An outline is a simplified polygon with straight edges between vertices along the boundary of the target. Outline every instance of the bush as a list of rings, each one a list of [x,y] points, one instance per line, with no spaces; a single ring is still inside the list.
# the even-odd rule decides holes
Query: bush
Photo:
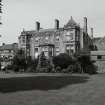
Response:
[[[24,69],[25,71],[26,67],[26,59],[25,54],[23,50],[18,50],[16,54],[13,59],[13,64],[12,64],[14,72],[15,71],[19,71],[20,69]]]
[[[64,53],[61,54],[57,56],[53,57],[53,61],[55,68],[57,67],[61,67],[59,68],[64,69],[68,67],[69,65],[74,63],[73,59],[68,55]]]
[[[23,70],[27,72],[34,72],[36,69],[38,63],[38,59],[32,60],[31,57],[25,57],[25,54],[23,50],[18,50],[16,54],[13,59],[12,69],[17,72]]]
[[[96,74],[97,72],[97,67],[95,65],[91,64],[92,65],[88,65],[85,70],[85,73],[92,74]]]
[[[61,72],[61,67],[59,66],[56,67],[56,72]]]
[[[13,65],[13,70],[16,72],[18,72],[20,68],[19,67],[18,65]]]
[[[74,70],[74,65],[69,65],[67,68],[67,72],[73,72]]]
[[[6,68],[8,70],[12,70],[13,68],[13,66],[11,65],[7,65]]]
[[[26,71],[29,72],[36,72],[36,68],[38,63],[38,59],[33,60],[30,58],[31,59],[27,59],[27,66]]]

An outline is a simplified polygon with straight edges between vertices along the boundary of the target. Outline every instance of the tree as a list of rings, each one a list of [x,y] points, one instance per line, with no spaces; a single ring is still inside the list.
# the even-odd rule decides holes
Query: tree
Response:
[[[39,57],[38,62],[37,71],[42,72],[47,72],[48,70],[49,65],[50,65],[49,61],[46,57],[44,53],[45,52],[42,52]]]
[[[3,4],[2,6],[2,0],[0,0],[0,13],[2,13],[2,8]]]
[[[26,65],[26,60],[24,51],[20,49],[20,51],[19,49],[13,59],[13,68],[15,71],[19,71],[19,69],[24,69],[25,71]]]
[[[2,5],[2,0],[0,0],[0,13],[2,13],[2,7],[3,5]],[[2,24],[1,19],[0,19],[0,26]],[[0,37],[1,37],[1,34]],[[0,18],[2,18],[0,17]]]

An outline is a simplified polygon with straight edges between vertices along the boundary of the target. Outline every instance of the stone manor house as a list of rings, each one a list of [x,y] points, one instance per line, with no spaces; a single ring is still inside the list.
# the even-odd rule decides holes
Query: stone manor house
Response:
[[[55,56],[60,54],[61,53],[66,53],[72,56],[74,54],[87,54],[90,50],[89,51],[89,46],[93,45],[93,40],[92,42],[93,36],[93,28],[91,28],[91,35],[88,34],[87,29],[87,19],[88,18],[84,17],[84,25],[82,29],[79,24],[76,23],[72,17],[71,18],[68,22],[68,23],[63,26],[64,27],[59,27],[59,20],[57,19],[55,19],[55,24],[54,28],[50,29],[44,29],[40,28],[40,24],[37,20],[36,25],[36,29],[34,30],[27,31],[23,30],[18,38],[19,40],[19,49],[21,49],[25,51],[25,55],[28,56],[29,56],[33,59],[37,58],[40,53],[43,52],[44,52],[45,56],[49,58],[51,56]]]

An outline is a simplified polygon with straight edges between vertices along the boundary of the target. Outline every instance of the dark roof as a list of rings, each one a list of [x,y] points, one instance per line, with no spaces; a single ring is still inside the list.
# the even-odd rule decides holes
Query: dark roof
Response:
[[[71,27],[78,26],[78,25],[74,20],[71,15],[71,18],[68,22],[64,27],[66,28]]]
[[[51,29],[41,29],[38,31],[33,30],[29,31],[25,31],[21,32],[21,35],[51,35],[56,32],[58,31],[58,32],[64,29],[65,28],[60,28],[56,30],[57,29],[53,28]]]
[[[21,35],[44,35],[48,34],[51,35],[56,32],[59,31],[57,32],[62,31],[66,28],[78,26],[76,27],[80,27],[74,20],[71,16],[71,18],[66,25],[62,28],[57,29],[53,28],[49,29],[45,29],[41,28],[39,31],[33,30],[27,31],[23,30],[21,33]]]
[[[12,44],[7,44],[0,46],[0,50],[17,50],[18,48],[18,44],[16,43]]]

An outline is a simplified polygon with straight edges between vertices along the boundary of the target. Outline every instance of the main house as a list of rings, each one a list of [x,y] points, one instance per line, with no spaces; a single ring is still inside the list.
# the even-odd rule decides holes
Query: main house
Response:
[[[89,52],[89,46],[93,45],[92,39],[93,37],[93,28],[91,28],[91,34],[89,37],[87,30],[87,19],[88,18],[84,17],[84,26],[82,29],[79,24],[76,23],[72,17],[71,18],[66,25],[65,24],[62,28],[60,27],[59,26],[59,20],[55,19],[55,24],[54,28],[50,29],[44,29],[40,28],[40,24],[37,20],[36,25],[36,30],[31,31],[27,31],[23,30],[21,33],[21,34],[18,39],[19,39],[19,48],[24,50],[25,52],[26,57],[29,56],[33,59],[37,58],[41,53],[42,52],[44,52],[45,56],[47,57],[59,55],[61,53],[67,53],[67,54],[72,56],[74,54],[87,54],[85,53]]]

